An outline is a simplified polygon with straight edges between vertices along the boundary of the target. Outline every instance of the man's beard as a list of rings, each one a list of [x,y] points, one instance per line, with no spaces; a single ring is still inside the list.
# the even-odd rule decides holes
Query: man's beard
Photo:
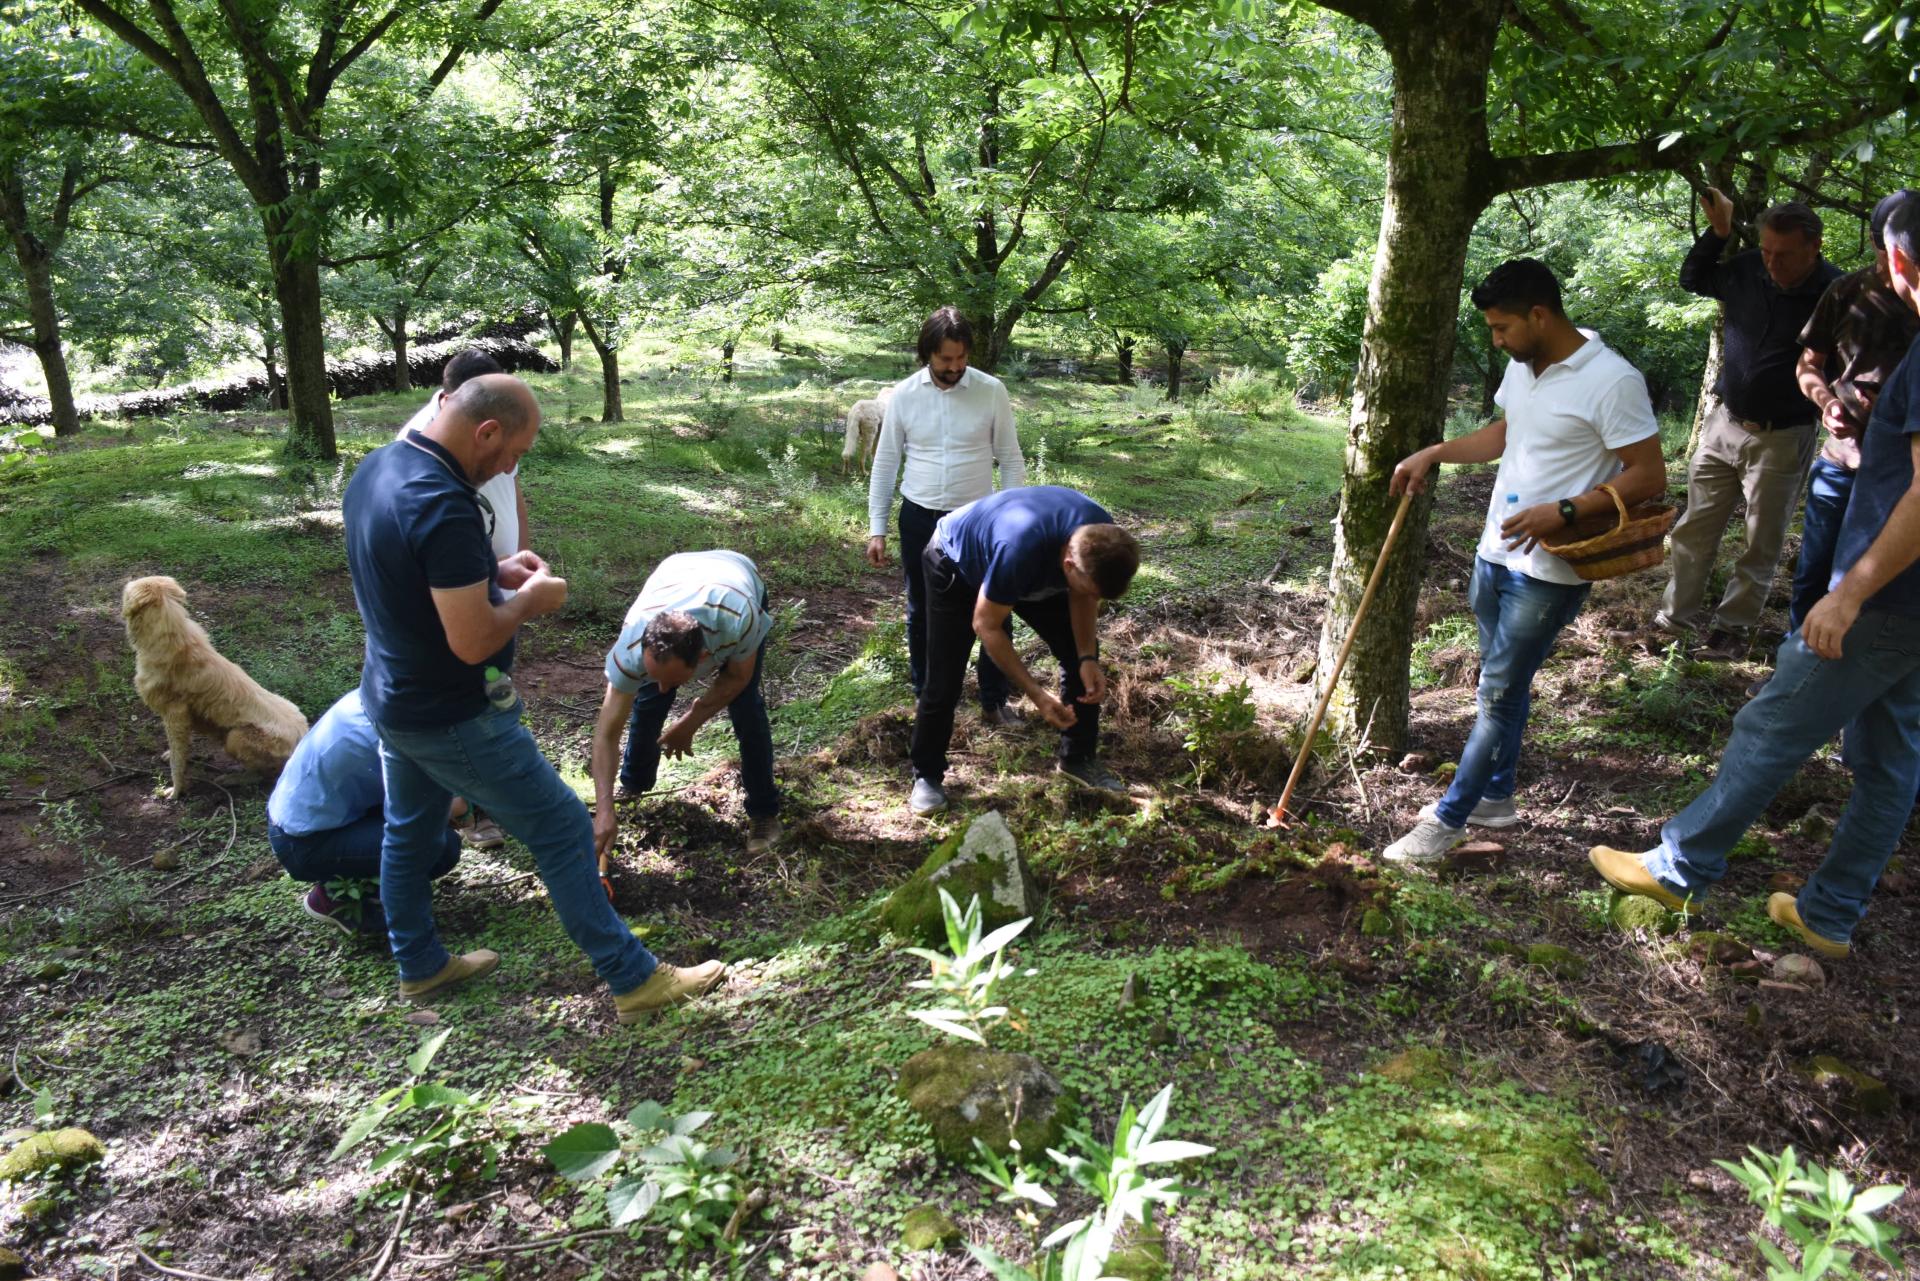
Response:
[[[951,373],[944,373],[936,370],[931,372],[935,382],[944,387],[953,387],[964,374],[964,370]]]

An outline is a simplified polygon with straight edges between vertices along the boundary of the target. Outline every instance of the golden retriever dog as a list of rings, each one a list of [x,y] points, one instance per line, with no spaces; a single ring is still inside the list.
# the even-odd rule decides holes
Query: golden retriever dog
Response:
[[[842,473],[849,473],[856,465],[864,472],[870,473],[878,436],[883,422],[885,407],[893,389],[889,388],[880,392],[876,397],[857,401],[849,410],[845,420],[842,461]]]
[[[172,577],[154,576],[128,581],[123,591],[121,612],[136,659],[135,688],[146,705],[163,719],[168,739],[171,776],[170,799],[183,796],[193,731],[223,736],[225,751],[244,765],[268,777],[278,774],[309,726],[294,703],[261,687],[236,665],[215,651],[205,630],[185,612],[186,593]]]

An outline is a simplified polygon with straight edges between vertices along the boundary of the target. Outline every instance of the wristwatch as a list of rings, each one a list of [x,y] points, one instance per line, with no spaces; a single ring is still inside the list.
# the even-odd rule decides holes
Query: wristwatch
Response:
[[[1578,517],[1577,509],[1573,500],[1569,499],[1561,499],[1558,504],[1558,510],[1564,522],[1569,525],[1574,524]]]

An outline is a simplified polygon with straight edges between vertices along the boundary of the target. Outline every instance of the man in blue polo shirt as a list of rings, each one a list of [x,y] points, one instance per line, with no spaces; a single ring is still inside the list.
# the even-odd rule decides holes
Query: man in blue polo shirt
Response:
[[[1138,543],[1102,508],[1078,492],[1054,485],[1008,489],[958,508],[939,520],[924,554],[926,593],[926,679],[917,704],[911,751],[915,775],[908,808],[922,817],[939,813],[948,804],[943,785],[956,706],[976,636],[994,662],[1061,734],[1059,770],[1082,784],[1101,790],[1124,791],[1124,784],[1098,760],[1098,708],[1108,687],[1098,659],[1097,616],[1100,600],[1121,597],[1139,567]],[[1047,692],[1028,671],[1005,628],[1010,614],[1019,616],[1046,644],[1062,667],[1060,697]]]
[[[1726,853],[1812,754],[1844,728],[1854,787],[1824,860],[1797,895],[1777,891],[1768,900],[1768,915],[1824,957],[1847,957],[1854,930],[1908,820],[1920,774],[1920,509],[1920,364],[1911,348],[1875,403],[1862,443],[1861,462],[1836,547],[1832,587],[1782,645],[1774,678],[1737,716],[1718,771],[1710,787],[1663,827],[1659,846],[1640,854],[1599,845],[1589,853],[1596,870],[1615,887],[1690,913],[1726,871]],[[1894,211],[1884,231],[1893,288],[1903,302],[1920,314],[1920,201],[1907,201]]]
[[[353,588],[367,634],[361,695],[381,742],[386,799],[380,888],[404,998],[419,1000],[496,968],[499,956],[485,949],[449,957],[435,932],[428,884],[450,800],[457,793],[487,811],[531,850],[560,922],[614,993],[618,1022],[628,1023],[708,990],[725,975],[718,961],[685,971],[656,961],[607,902],[595,871],[591,822],[583,804],[560,779],[523,724],[510,677],[518,625],[563,606],[568,586],[530,549],[496,562],[474,487],[512,469],[534,443],[541,414],[529,388],[515,377],[493,373],[468,381],[448,398],[432,424],[370,454],[354,473],[342,504]]]
[[[728,713],[740,748],[742,781],[750,824],[747,853],[764,854],[780,837],[780,798],[774,778],[772,732],[759,682],[766,638],[771,628],[766,589],[753,562],[735,551],[713,550],[667,556],[645,582],[605,663],[607,687],[595,729],[591,761],[596,793],[594,827],[596,850],[604,857],[619,830],[615,814],[614,761],[620,756],[619,783],[626,796],[639,796],[654,786],[660,755],[685,756],[698,729],[723,709]],[[671,726],[664,728],[681,686],[712,677],[714,683]],[[629,724],[624,757],[619,753],[621,725]]]

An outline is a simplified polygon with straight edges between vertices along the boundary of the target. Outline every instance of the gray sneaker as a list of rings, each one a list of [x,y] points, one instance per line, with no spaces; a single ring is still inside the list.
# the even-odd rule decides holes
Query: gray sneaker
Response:
[[[944,811],[948,804],[948,799],[941,785],[925,778],[916,777],[908,801],[910,811],[918,817],[931,817]]]
[[[1082,785],[1094,790],[1124,795],[1127,791],[1126,784],[1094,755],[1083,758],[1062,758],[1058,764],[1059,772]]]
[[[1449,827],[1434,817],[1423,816],[1412,830],[1384,850],[1381,855],[1385,860],[1404,863],[1425,864],[1436,862],[1466,839],[1464,827],[1458,828]]]
[[[1495,829],[1503,829],[1517,825],[1519,821],[1516,802],[1512,797],[1496,800],[1485,798],[1478,802],[1466,820],[1467,825]],[[1437,801],[1423,808],[1418,815],[1419,819],[1437,821]]]

